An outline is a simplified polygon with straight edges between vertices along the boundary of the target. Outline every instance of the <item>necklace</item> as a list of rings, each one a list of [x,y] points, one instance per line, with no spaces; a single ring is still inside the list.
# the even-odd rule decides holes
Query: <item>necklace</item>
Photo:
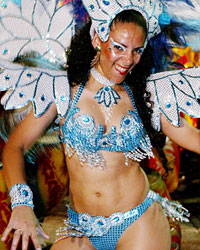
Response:
[[[98,72],[94,66],[90,71],[94,79],[100,83],[106,86],[111,86],[115,85],[115,83],[109,80]]]
[[[116,84],[115,83],[109,80],[98,72],[97,71],[95,68],[96,67],[93,67],[90,72],[95,80],[104,85],[104,87],[100,88],[96,94],[95,93],[94,99],[96,99],[98,100],[98,104],[102,105],[101,106],[102,111],[106,114],[106,123],[108,120],[109,122],[112,116],[113,108],[114,103],[116,106],[117,104],[117,100],[121,98],[120,97],[119,94],[111,87]]]

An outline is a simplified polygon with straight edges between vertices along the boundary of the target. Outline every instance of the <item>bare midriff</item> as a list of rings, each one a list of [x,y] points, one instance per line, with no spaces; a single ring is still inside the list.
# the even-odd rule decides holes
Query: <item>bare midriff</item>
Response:
[[[124,153],[100,151],[101,154],[106,162],[106,169],[103,170],[89,167],[85,164],[81,165],[78,157],[75,153],[70,159],[67,155],[66,158],[70,180],[70,207],[74,210],[80,213],[88,213],[93,216],[109,216],[115,212],[125,212],[139,205],[146,197],[149,187],[146,175],[145,175],[138,162],[128,160],[128,166],[125,165],[125,158],[123,154]]]
[[[149,189],[148,181],[146,176],[138,163],[129,159],[128,162],[128,166],[125,165],[125,157],[122,152],[100,151],[98,152],[105,161],[106,169],[102,170],[95,167],[91,168],[85,164],[81,165],[79,157],[74,153],[70,159],[66,154],[66,160],[70,181],[70,207],[74,210],[80,213],[88,213],[93,216],[109,216],[113,213],[118,212],[125,212],[137,206],[145,199]],[[120,123],[123,116],[127,115],[127,110],[133,109],[133,106],[129,97],[123,86],[115,86],[116,90],[121,98],[118,104],[113,109],[113,114],[110,122],[106,124],[105,120],[105,115],[102,111],[99,105],[94,98],[94,93],[96,93],[100,86],[95,87],[95,83],[90,79],[83,91],[79,100],[76,106],[80,108],[79,114],[84,113],[91,115],[94,119],[97,127],[100,124],[104,124],[104,133],[111,131],[111,126],[115,124],[117,132],[120,133]],[[78,88],[72,88],[72,96],[74,96]],[[61,126],[65,120],[63,119],[60,124]]]

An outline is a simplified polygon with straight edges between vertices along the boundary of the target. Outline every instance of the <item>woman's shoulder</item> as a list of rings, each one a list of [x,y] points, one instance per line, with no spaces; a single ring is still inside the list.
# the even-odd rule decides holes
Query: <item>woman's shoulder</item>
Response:
[[[74,83],[70,86],[71,95],[71,99],[75,99],[73,98],[75,97],[78,90],[80,86],[80,84]]]

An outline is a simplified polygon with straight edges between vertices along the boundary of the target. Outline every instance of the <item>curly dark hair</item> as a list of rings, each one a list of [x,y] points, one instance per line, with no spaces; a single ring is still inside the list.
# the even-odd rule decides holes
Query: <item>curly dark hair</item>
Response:
[[[147,78],[151,73],[154,63],[153,64],[152,50],[149,44],[148,44],[143,54],[139,63],[133,68],[132,73],[127,75],[126,80],[127,85],[131,88],[140,117],[149,136],[152,144],[157,150],[166,172],[169,170],[166,163],[167,161],[163,151],[163,147],[165,142],[165,137],[162,132],[158,132],[152,127],[151,122],[152,108],[153,104],[150,100],[150,93],[146,91],[146,86]],[[69,81],[72,86],[79,84],[88,80],[90,65],[92,60],[96,54],[96,52],[93,47],[91,43],[91,38],[89,33],[91,24],[91,21],[89,21],[75,35],[72,40],[70,47],[68,51],[67,61],[68,69],[68,75]],[[114,20],[111,25],[112,30],[113,25],[119,22],[125,23],[126,22],[133,22],[142,27],[147,35],[146,22],[142,15],[138,12],[133,10],[126,10],[118,14]]]

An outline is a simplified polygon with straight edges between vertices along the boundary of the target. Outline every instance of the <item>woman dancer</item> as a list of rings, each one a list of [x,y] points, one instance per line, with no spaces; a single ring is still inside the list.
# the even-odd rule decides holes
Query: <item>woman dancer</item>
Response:
[[[70,203],[68,209],[68,218],[64,227],[58,230],[59,240],[53,245],[52,249],[89,249],[93,250],[114,249],[141,250],[170,249],[170,234],[168,222],[159,203],[162,199],[157,195],[149,190],[149,185],[146,176],[140,167],[139,162],[147,156],[152,156],[152,146],[160,147],[159,137],[150,125],[151,113],[149,95],[146,91],[146,79],[150,73],[151,63],[148,45],[144,52],[149,31],[149,24],[142,14],[133,8],[129,10],[123,10],[112,20],[107,40],[103,41],[95,26],[90,27],[90,23],[85,26],[78,36],[73,39],[68,60],[68,75],[71,86],[72,101],[66,117],[60,121],[61,137],[66,154],[66,160],[70,181]],[[40,227],[32,209],[31,191],[26,184],[23,162],[23,154],[44,131],[57,115],[56,105],[52,104],[41,118],[35,118],[32,111],[11,135],[7,144],[4,149],[3,160],[5,176],[12,200],[13,211],[9,224],[4,233],[3,239],[5,240],[9,233],[14,230],[12,250],[16,249],[18,242],[22,238],[22,249],[26,250],[28,246],[28,241],[30,237],[36,249],[40,249],[37,232],[44,237],[48,237]],[[200,138],[199,131],[190,127],[183,121],[180,128],[173,127],[162,114],[161,117],[162,132],[183,147],[196,152],[200,153]],[[16,171],[11,171],[14,164]],[[94,66],[90,69],[91,61]],[[89,30],[92,38],[90,42]],[[96,50],[96,56],[92,62]],[[192,143],[188,143],[188,137]],[[22,198],[23,194],[27,198]],[[8,157],[12,154],[13,158]]]

